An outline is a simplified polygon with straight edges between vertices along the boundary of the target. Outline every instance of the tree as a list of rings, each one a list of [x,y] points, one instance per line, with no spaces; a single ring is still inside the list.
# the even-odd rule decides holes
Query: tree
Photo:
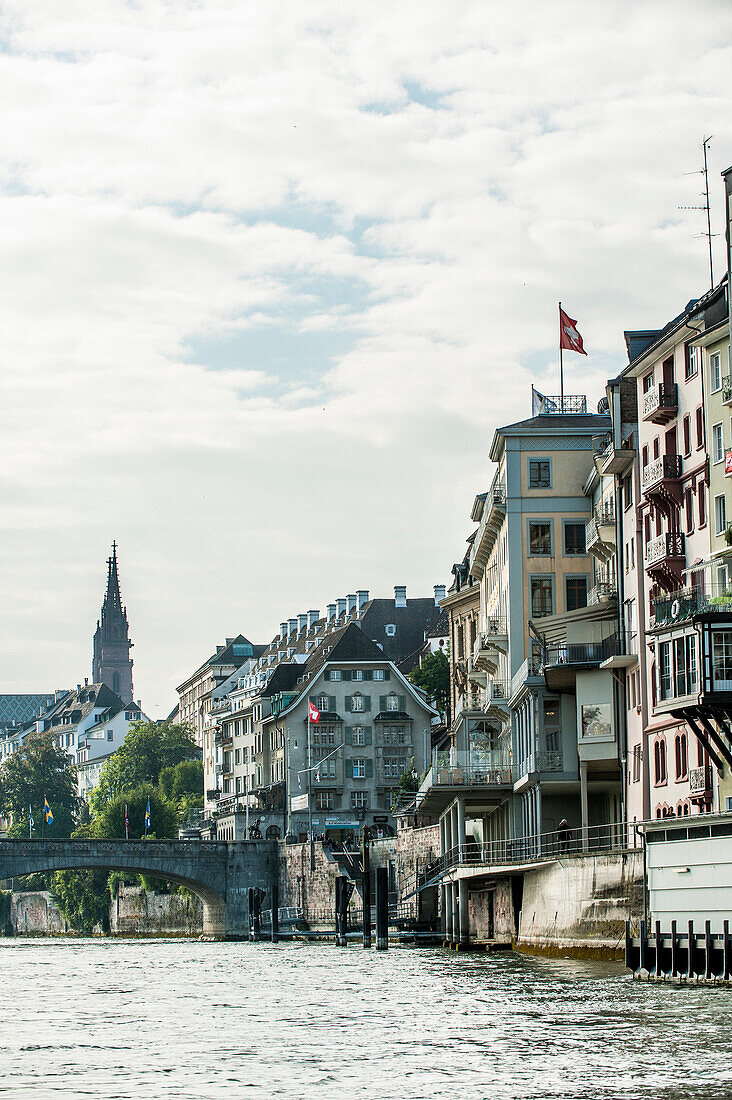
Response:
[[[181,762],[200,759],[200,752],[191,736],[189,726],[167,722],[138,721],[132,724],[123,744],[102,768],[99,783],[92,793],[91,798],[92,809],[96,815],[101,814],[109,802],[119,795],[145,784],[157,786],[161,771]]]
[[[161,795],[169,802],[175,806],[182,817],[187,816],[189,810],[203,808],[203,794],[204,774],[202,762],[198,760],[181,761],[173,767],[164,768],[160,773],[159,788]]]
[[[93,870],[61,871],[55,873],[51,886],[51,890],[56,903],[70,925],[74,930],[89,934],[97,926],[101,926],[103,931],[108,931],[110,895],[108,884],[109,872]],[[72,834],[72,837],[86,838],[97,836],[94,824],[79,826]]]
[[[163,798],[158,790],[149,785],[144,785],[126,792],[109,801],[104,810],[93,824],[93,836],[120,839],[125,837],[125,808],[128,814],[130,839],[139,839],[145,836],[145,815],[149,797],[151,822],[148,836],[160,839],[171,838],[177,836],[177,814],[174,806]]]
[[[58,837],[69,837],[77,821],[82,802],[78,796],[75,770],[70,758],[58,745],[53,734],[34,732],[28,734],[21,748],[8,757],[0,769],[0,810],[14,819],[13,835],[20,827],[23,836],[28,836],[28,813],[31,806],[35,825],[35,835],[40,835],[44,827],[47,835]],[[47,799],[53,815],[53,826],[45,826],[43,813],[44,799]]]
[[[433,700],[440,711],[446,712],[448,708],[450,695],[450,675],[448,658],[442,649],[425,657],[420,665],[415,666],[409,674],[409,678],[412,683],[426,691],[429,698]]]

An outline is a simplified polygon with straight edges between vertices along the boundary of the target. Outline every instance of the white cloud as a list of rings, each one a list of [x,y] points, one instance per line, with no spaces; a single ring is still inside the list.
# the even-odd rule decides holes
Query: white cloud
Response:
[[[0,91],[5,108],[0,175],[0,316],[3,347],[0,489],[7,529],[0,548],[2,690],[56,687],[84,676],[111,537],[120,543],[122,579],[134,631],[137,683],[147,709],[159,714],[173,701],[172,687],[221,637],[242,630],[258,641],[272,634],[281,618],[360,586],[383,592],[405,580],[414,592],[446,578],[468,532],[467,508],[490,476],[487,454],[493,427],[527,414],[530,382],[550,388],[555,367],[556,298],[578,317],[591,357],[566,364],[569,381],[597,399],[605,377],[622,366],[622,328],[662,324],[707,284],[699,217],[676,208],[697,203],[699,140],[711,131],[716,230],[721,229],[719,170],[732,160],[732,137],[725,82],[732,58],[732,13],[726,3],[529,3],[501,7],[472,0],[335,5],[317,0],[286,8],[262,2],[93,0],[6,0],[1,18]],[[222,370],[215,350],[228,337],[239,350]]]

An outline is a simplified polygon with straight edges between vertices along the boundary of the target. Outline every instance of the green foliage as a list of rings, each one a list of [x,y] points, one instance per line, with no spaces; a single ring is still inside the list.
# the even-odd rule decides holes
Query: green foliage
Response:
[[[434,701],[438,709],[443,712],[447,710],[450,696],[450,681],[449,662],[445,653],[440,650],[425,657],[420,665],[415,666],[409,674],[409,678],[413,684],[427,692],[428,697]]]
[[[12,895],[11,891],[0,890],[0,936],[5,935],[8,930],[8,926],[10,922]]]
[[[51,890],[56,903],[70,925],[74,930],[88,934],[99,924],[105,932],[109,927],[109,912],[110,894],[108,886],[108,871],[59,871],[54,876]],[[97,836],[94,825],[83,825],[72,833],[73,837],[87,838]]]
[[[69,757],[58,745],[53,734],[32,732],[27,736],[21,749],[9,756],[0,769],[0,812],[12,817],[14,824],[11,836],[28,836],[28,808],[32,807],[35,824],[34,837],[42,834],[44,797],[48,799],[54,818],[54,825],[45,827],[46,836],[69,837],[75,826],[81,805],[77,792],[76,776]],[[15,833],[16,824],[20,831]]]
[[[174,806],[161,797],[159,791],[150,785],[144,785],[120,795],[109,801],[104,810],[93,823],[93,836],[120,839],[125,837],[125,805],[128,813],[130,839],[139,839],[145,836],[145,816],[148,796],[150,800],[151,824],[148,837],[161,839],[177,837],[177,814]]]
[[[163,769],[160,774],[159,783],[159,789],[162,796],[169,802],[176,806],[181,820],[186,818],[190,810],[203,808],[203,795],[204,773],[202,762],[199,760],[182,761],[174,766]]]
[[[108,804],[118,796],[147,784],[157,787],[162,771],[185,761],[194,761],[200,757],[200,752],[192,738],[188,726],[166,722],[160,723],[139,721],[132,724],[123,744],[102,768],[99,783],[91,795],[92,810],[96,817],[103,812]]]

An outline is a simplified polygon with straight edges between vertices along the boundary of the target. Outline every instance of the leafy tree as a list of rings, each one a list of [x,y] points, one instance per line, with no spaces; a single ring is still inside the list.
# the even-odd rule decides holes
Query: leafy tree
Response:
[[[123,744],[102,768],[99,783],[91,795],[92,810],[97,815],[101,814],[109,802],[126,791],[134,790],[144,784],[157,785],[162,770],[176,765],[183,761],[200,759],[200,752],[192,738],[189,727],[168,722],[139,721],[132,724]]]
[[[119,839],[125,837],[125,806],[128,814],[130,839],[138,839],[145,836],[145,817],[148,797],[150,801],[151,825],[148,834],[150,838],[171,838],[177,836],[177,816],[175,807],[163,798],[158,791],[150,785],[144,785],[126,792],[111,800],[93,824],[93,836]]]
[[[409,677],[412,683],[426,691],[429,698],[433,700],[440,711],[446,712],[449,706],[450,690],[450,676],[448,659],[442,649],[423,658],[421,665],[415,666],[410,673]]]
[[[166,768],[161,771],[159,781],[159,789],[162,796],[169,802],[175,805],[181,818],[186,817],[190,810],[203,808],[203,795],[204,773],[202,762],[199,760],[182,761],[173,767]]]
[[[51,890],[56,903],[70,925],[74,930],[89,934],[99,924],[104,932],[109,930],[109,914],[110,894],[108,886],[108,871],[83,870],[81,871],[59,871],[54,875]],[[87,824],[80,827],[72,832],[72,837],[85,838],[96,836],[95,826]]]
[[[32,807],[35,826],[34,835],[40,836],[44,825],[43,808],[46,797],[51,808],[54,820],[52,826],[45,826],[46,835],[69,837],[74,829],[81,807],[81,800],[78,796],[75,770],[69,757],[58,745],[53,734],[32,732],[27,736],[21,749],[9,756],[0,769],[0,811],[13,817],[14,825],[11,835],[28,836],[28,807]]]

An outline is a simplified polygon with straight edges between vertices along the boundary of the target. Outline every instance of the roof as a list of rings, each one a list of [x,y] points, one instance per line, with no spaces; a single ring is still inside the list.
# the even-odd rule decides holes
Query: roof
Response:
[[[104,683],[87,684],[79,690],[72,691],[44,715],[48,731],[52,731],[61,726],[76,726],[96,708],[103,708],[115,714],[126,707],[121,698]],[[66,717],[71,717],[71,722],[63,723]]]
[[[54,692],[41,693],[0,694],[0,729],[6,728],[10,726],[24,725],[34,720],[41,710],[45,710],[48,706],[54,703]]]
[[[441,609],[441,613],[427,633],[427,638],[435,638],[444,637],[449,634],[449,612],[445,609]]]
[[[396,606],[394,599],[373,599],[366,606],[359,623],[362,630],[381,649],[388,659],[398,663],[421,648],[424,642],[425,634],[439,618],[441,610],[435,603],[433,597],[407,599],[405,606]],[[395,634],[389,636],[386,632],[386,625],[396,626]]]
[[[528,429],[542,433],[557,434],[565,434],[573,429],[594,431],[606,424],[610,423],[610,415],[595,413],[560,413],[556,414],[543,414],[533,417],[496,429],[496,434],[515,434]]]
[[[706,324],[713,323],[723,318],[726,312],[722,305],[725,293],[726,273],[724,278],[714,287],[697,299],[691,299],[680,313],[659,330],[629,330],[624,333],[630,362],[623,373],[629,372],[641,362],[648,353],[660,348],[668,337],[686,324],[688,318],[703,313]]]

